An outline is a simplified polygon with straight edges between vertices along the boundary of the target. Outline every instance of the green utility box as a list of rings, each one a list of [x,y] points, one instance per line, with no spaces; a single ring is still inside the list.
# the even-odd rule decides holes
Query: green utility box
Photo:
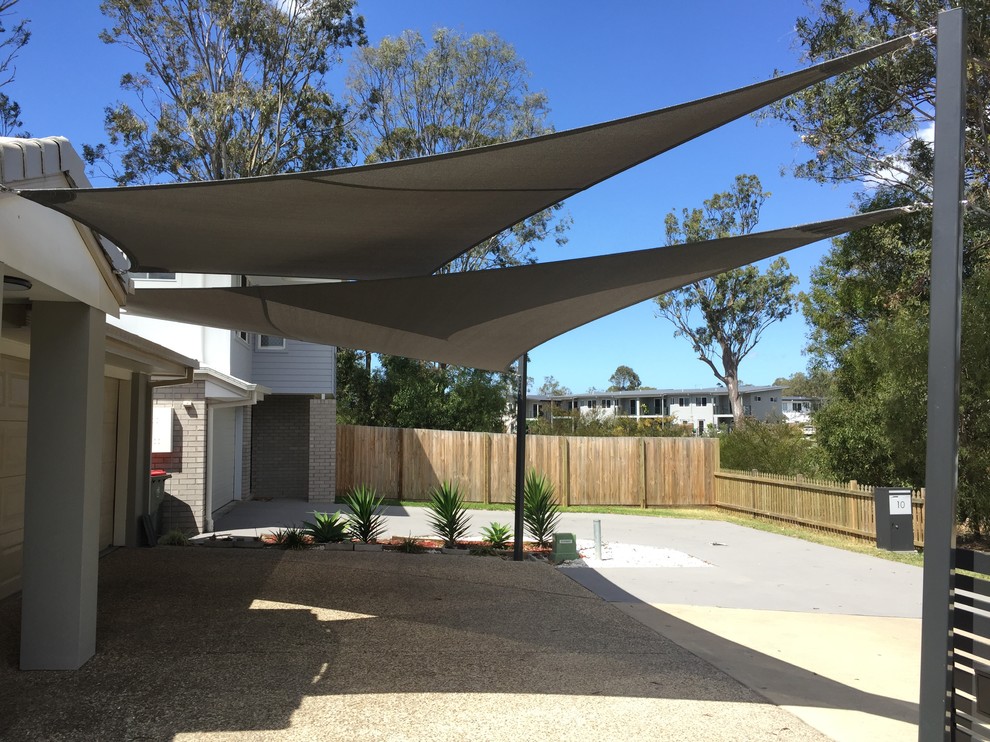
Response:
[[[577,560],[579,556],[576,545],[576,540],[574,534],[568,533],[553,533],[552,559],[556,562],[572,560]]]

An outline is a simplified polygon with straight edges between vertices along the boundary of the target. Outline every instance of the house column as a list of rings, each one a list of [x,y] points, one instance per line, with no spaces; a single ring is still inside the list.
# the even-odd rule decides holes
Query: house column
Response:
[[[95,653],[101,462],[101,447],[105,314],[87,305],[70,302],[35,302],[32,309],[31,348],[24,530],[21,646],[20,663],[21,669],[77,669]]]
[[[311,502],[335,502],[336,487],[336,399],[309,399],[309,473],[307,499]]]

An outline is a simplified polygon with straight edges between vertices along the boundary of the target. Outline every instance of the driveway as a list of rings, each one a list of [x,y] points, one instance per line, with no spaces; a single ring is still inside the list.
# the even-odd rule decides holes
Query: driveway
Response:
[[[920,654],[922,569],[722,522],[626,515],[571,513],[563,515],[559,530],[575,533],[579,539],[592,539],[594,520],[601,520],[602,540],[679,550],[709,563],[707,568],[615,568],[558,570],[639,622],[709,662],[835,740],[854,742],[895,742],[916,740]],[[300,522],[313,507],[300,501],[245,502],[217,523],[218,530],[253,533]],[[389,531],[395,535],[426,535],[430,532],[425,508],[387,508]],[[473,534],[492,521],[511,523],[512,513],[504,511],[470,511]]]
[[[20,596],[0,601],[0,739],[19,740],[473,740],[621,739],[628,740],[822,740],[826,737],[699,657],[612,606],[547,564],[461,556],[352,552],[161,547],[118,550],[101,559],[97,655],[76,672],[19,672],[16,667]]]

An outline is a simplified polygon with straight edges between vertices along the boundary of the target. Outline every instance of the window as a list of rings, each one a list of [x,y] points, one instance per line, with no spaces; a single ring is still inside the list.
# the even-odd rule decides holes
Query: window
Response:
[[[285,339],[281,337],[261,334],[257,336],[257,348],[260,350],[280,350],[285,349],[286,346]]]
[[[770,398],[770,402],[775,402],[775,398],[771,396]]]
[[[597,407],[597,400],[593,399],[588,401],[588,407],[592,409],[593,409]]]
[[[604,407],[607,408],[611,408],[613,403],[613,400],[609,399],[605,399],[607,400],[604,400]]]
[[[130,275],[133,279],[167,280],[176,280],[176,273],[160,272],[131,272]]]
[[[658,398],[653,399],[654,405],[654,414],[658,415],[662,415],[662,400]]]
[[[686,404],[686,398],[680,397],[682,398],[678,398],[678,405],[682,407],[687,405]]]
[[[250,337],[248,332],[244,331],[235,331],[235,336],[242,342],[249,345],[250,343]]]
[[[708,405],[708,398],[706,397],[701,397],[699,402],[700,406],[704,407]]]
[[[760,396],[756,396],[755,399],[755,401],[759,402],[762,401],[762,397]]]

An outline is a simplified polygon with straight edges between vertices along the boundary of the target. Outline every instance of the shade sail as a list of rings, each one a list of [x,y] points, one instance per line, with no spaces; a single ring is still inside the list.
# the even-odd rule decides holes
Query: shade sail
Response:
[[[159,318],[362,349],[491,370],[503,370],[524,352],[560,334],[628,306],[701,279],[829,237],[889,220],[908,211],[896,208],[807,225],[718,240],[512,268],[441,275],[336,283],[196,289],[139,289],[127,305],[128,312]]]
[[[515,142],[418,159],[334,170],[235,180],[117,188],[40,190],[21,190],[19,195],[63,212],[106,236],[129,255],[135,270],[331,278],[381,278],[429,274],[488,237],[553,204],[637,164],[806,87],[907,44],[911,38],[904,37],[800,71],[701,100],[611,122]]]

